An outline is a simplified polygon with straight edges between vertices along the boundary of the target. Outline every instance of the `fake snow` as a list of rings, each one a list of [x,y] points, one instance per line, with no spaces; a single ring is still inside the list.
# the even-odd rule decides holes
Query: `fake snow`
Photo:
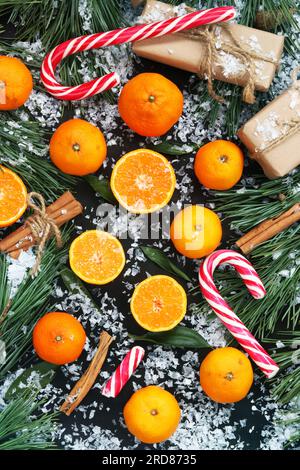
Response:
[[[21,251],[20,255],[18,259],[14,259],[10,257],[8,259],[9,263],[8,268],[8,281],[10,285],[10,298],[13,298],[16,293],[19,286],[27,274],[30,268],[32,268],[35,262],[35,256],[32,251],[32,248],[27,252]]]
[[[104,288],[92,288],[91,293],[96,302],[81,293],[75,294],[68,293],[61,285],[55,285],[53,293],[56,309],[69,312],[81,321],[88,334],[83,354],[75,363],[61,367],[60,372],[64,379],[61,387],[55,382],[47,385],[40,395],[46,400],[42,411],[57,410],[74,384],[84,372],[98,345],[100,331],[104,329],[116,337],[100,375],[91,391],[66,424],[61,424],[55,431],[54,437],[64,449],[102,449],[106,450],[135,449],[141,445],[127,431],[124,424],[120,402],[100,396],[100,388],[134,343],[129,336],[126,322],[130,314],[129,302],[138,276],[148,277],[152,267],[138,247],[140,240],[144,239],[145,216],[128,215],[119,210],[110,210],[106,220],[92,207],[87,207],[85,213],[86,223],[93,228],[97,227],[107,229],[122,239],[128,230],[130,236],[122,282],[122,290],[117,297]],[[271,397],[262,378],[256,378],[256,386],[261,399],[254,399],[251,391],[244,404],[251,410],[250,418],[245,418],[240,405],[220,405],[209,400],[201,389],[199,382],[199,368],[202,356],[200,352],[166,348],[161,346],[147,345],[147,355],[128,385],[132,392],[145,385],[157,384],[173,392],[178,400],[182,411],[182,420],[176,433],[167,442],[147,448],[182,450],[191,449],[245,449],[249,445],[245,436],[255,432],[253,424],[258,417],[264,420],[257,446],[263,449],[281,449],[288,434],[293,430],[289,427],[283,428],[275,424],[283,411]],[[210,112],[210,102],[200,102],[199,94],[205,90],[206,84],[192,75],[183,91],[185,103],[183,115],[167,136],[167,140],[176,140],[186,146],[224,137],[224,121],[227,105],[222,106],[214,127],[206,125],[197,111]],[[74,117],[81,117],[98,126],[104,132],[109,148],[116,145],[117,149],[104,165],[104,170],[111,168],[124,151],[123,145],[133,140],[134,134],[124,125],[119,117],[116,101],[112,103],[98,96],[82,102],[72,104]],[[210,311],[204,301],[200,312],[195,306],[200,297],[194,297],[195,291],[191,291],[189,297],[189,309],[183,323],[199,332],[213,348],[227,345],[227,332],[221,323]],[[127,45],[95,52],[94,60],[105,72],[117,69],[124,83],[135,74],[136,59]],[[40,90],[35,90],[26,105],[31,114],[50,131],[58,126],[66,106]],[[169,158],[176,170],[177,184],[176,206],[178,211],[185,204],[194,202],[193,156]],[[13,295],[27,272],[34,263],[34,255],[22,253],[18,261],[10,261],[9,274]],[[293,65],[292,59],[285,56],[282,69],[272,86],[272,93],[276,95],[289,84],[289,72]],[[160,238],[153,244],[172,257],[167,231],[163,230],[160,221],[152,222],[153,232],[158,233]],[[80,72],[83,82],[95,77],[97,72],[90,70],[88,57],[82,55]],[[84,30],[89,33],[91,16],[88,11],[87,0],[79,0],[80,15],[84,18]],[[5,405],[3,398],[10,384],[23,370],[19,369],[17,374],[9,375],[0,386],[0,408]],[[41,51],[41,43],[22,43],[29,59]],[[140,139],[140,146],[158,143],[160,139]],[[250,117],[252,111],[245,106],[241,116],[241,122]],[[184,268],[187,259],[177,254],[173,259]],[[196,275],[200,263],[196,261],[191,264]],[[249,177],[244,184],[255,186],[255,180]],[[133,11],[128,7],[128,17],[132,22]],[[261,131],[267,134],[274,130],[262,127]],[[236,2],[241,10],[244,3],[240,0]],[[102,424],[100,411],[107,418]],[[254,37],[250,43],[257,48]],[[114,89],[112,95],[116,98],[118,91]],[[77,231],[83,230],[78,224]],[[241,428],[244,432],[242,439]]]

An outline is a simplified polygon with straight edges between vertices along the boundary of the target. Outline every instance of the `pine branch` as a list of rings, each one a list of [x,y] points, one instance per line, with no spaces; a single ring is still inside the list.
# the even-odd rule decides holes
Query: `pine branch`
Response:
[[[33,394],[29,389],[22,392],[5,407],[0,413],[0,450],[21,450],[48,449],[56,447],[53,441],[53,433],[55,429],[55,423],[57,419],[57,413],[45,413],[39,411],[45,401],[37,400],[37,394]]]
[[[10,21],[18,24],[18,39],[22,40],[33,41],[39,36],[43,44],[47,50],[68,39],[84,34],[84,23],[89,20],[80,9],[80,1],[78,0],[53,2],[53,0],[45,0],[22,2],[11,0],[5,1],[6,7],[12,8]],[[107,0],[104,2],[96,0],[87,0],[88,11],[90,15],[91,32],[107,31],[119,27],[121,23],[120,12],[120,0]]]
[[[0,368],[0,379],[17,364],[19,360],[30,345],[32,340],[31,336],[34,325],[38,319],[49,310],[49,305],[48,300],[53,289],[53,285],[65,261],[67,249],[58,250],[55,245],[55,241],[51,240],[45,250],[42,261],[40,271],[36,277],[32,279],[28,273],[25,278],[13,296],[8,314],[3,322],[0,326],[1,338],[5,342],[7,355],[5,364]],[[1,294],[8,300],[10,287],[7,277],[7,262],[4,255],[0,255],[0,285],[2,288]],[[63,239],[68,239],[71,230],[65,230],[63,233]],[[0,317],[6,302],[2,299],[1,304]]]
[[[261,174],[249,179],[243,180],[231,190],[213,193],[219,211],[223,212],[226,218],[230,219],[234,228],[246,232],[262,221],[267,218],[275,217],[298,201],[299,201],[300,185],[300,171],[296,171],[293,175],[289,175],[280,179],[274,180],[268,180]]]
[[[33,121],[24,121],[20,120],[18,114],[13,113],[9,114],[1,112],[0,115],[0,163],[10,168],[20,175],[30,190],[40,192],[47,198],[54,199],[63,193],[66,189],[70,189],[75,186],[77,180],[73,177],[63,174],[52,164],[46,159],[47,147],[44,131],[40,127],[38,123]]]
[[[288,403],[295,399],[300,397],[300,367],[299,363],[300,343],[300,331],[288,332],[278,332],[278,335],[276,339],[269,339],[266,341],[274,343],[279,340],[280,342],[280,347],[273,356],[281,368],[281,372],[273,380],[273,384],[272,393],[276,399],[284,403]]]
[[[292,425],[294,429],[291,434],[287,439],[287,443],[286,446],[287,446],[294,443],[299,443],[300,439],[300,410],[298,409],[291,408],[283,414],[281,420],[277,422],[278,425],[285,426],[289,426],[289,430]]]

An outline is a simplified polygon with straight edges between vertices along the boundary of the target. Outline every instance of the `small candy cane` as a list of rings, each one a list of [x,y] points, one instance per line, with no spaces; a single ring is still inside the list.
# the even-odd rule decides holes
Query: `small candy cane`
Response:
[[[234,251],[230,250],[220,250],[213,253],[206,258],[200,267],[199,276],[200,288],[204,297],[210,305],[219,318],[262,371],[268,378],[272,378],[277,374],[279,367],[258,342],[241,321],[218,292],[213,280],[213,274],[215,269],[222,264],[227,263],[233,266],[240,275],[252,296],[256,299],[260,299],[264,297],[266,293],[265,289],[257,273],[253,267],[245,257]]]
[[[144,357],[145,351],[141,346],[135,346],[128,352],[116,370],[109,379],[104,386],[101,392],[103,396],[115,398],[120,392],[129,379],[132,375]]]
[[[227,22],[235,17],[237,11],[232,7],[221,7],[193,12],[185,15],[153,23],[140,25],[122,29],[117,29],[112,31],[82,36],[74,39],[69,40],[55,47],[46,57],[43,62],[41,72],[41,79],[47,91],[58,99],[67,100],[78,100],[87,98],[110,89],[120,83],[120,76],[115,72],[110,73],[86,83],[72,87],[63,86],[55,79],[55,70],[59,63],[65,58],[78,52],[91,50],[96,48],[122,44],[165,35],[170,34],[208,24],[223,22]]]

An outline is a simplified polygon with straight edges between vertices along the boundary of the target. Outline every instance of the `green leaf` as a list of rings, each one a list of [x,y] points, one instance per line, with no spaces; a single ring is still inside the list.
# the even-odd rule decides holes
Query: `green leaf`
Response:
[[[128,335],[135,340],[140,341],[144,341],[157,344],[180,348],[193,349],[199,349],[212,348],[201,335],[194,330],[187,327],[181,326],[176,326],[173,330],[166,332],[157,333],[151,332],[147,332],[146,334],[138,336],[130,334]]]
[[[193,144],[179,144],[175,142],[169,141],[164,141],[161,143],[153,146],[153,149],[158,152],[168,155],[176,156],[183,155],[187,155],[192,153],[198,150],[199,149],[199,145]]]
[[[58,366],[45,362],[39,362],[39,363],[30,367],[22,372],[17,378],[10,386],[7,391],[5,395],[5,400],[9,401],[15,397],[18,393],[23,393],[26,388],[32,392],[36,387],[36,390],[40,390],[46,387],[47,384],[51,382],[56,372]],[[32,377],[32,380],[28,380]]]
[[[86,298],[92,303],[95,308],[99,310],[99,308],[92,296],[81,280],[68,268],[64,268],[61,272],[60,274],[65,285],[68,290],[71,294],[78,294]]]
[[[116,200],[111,190],[109,180],[106,178],[102,178],[100,181],[98,177],[91,175],[89,175],[85,177],[84,178],[94,191],[100,194],[101,197],[108,202],[115,204]]]
[[[169,273],[176,275],[184,279],[185,281],[192,282],[191,278],[174,263],[163,253],[160,250],[160,249],[148,246],[140,246],[141,249],[147,258]]]

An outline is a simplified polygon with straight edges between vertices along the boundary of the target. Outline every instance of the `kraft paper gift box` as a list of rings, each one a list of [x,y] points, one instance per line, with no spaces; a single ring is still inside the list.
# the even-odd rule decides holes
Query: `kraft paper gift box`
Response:
[[[256,160],[261,166],[265,174],[268,178],[273,179],[284,176],[300,164],[300,81],[294,80],[293,85],[265,107],[246,123],[238,132],[238,136],[248,149],[251,157]]]
[[[284,37],[263,31],[236,24],[231,23],[224,26],[216,25],[214,31],[214,60],[212,68],[212,78],[245,87],[249,81],[249,69],[253,69],[254,89],[267,92],[273,79],[283,51]],[[133,44],[133,51],[139,56],[195,73],[202,77],[207,75],[206,71],[203,66],[207,56],[207,44],[200,38],[190,38],[185,33],[173,34],[156,38],[138,41]],[[141,23],[148,23],[188,13],[181,7],[175,7],[156,0],[148,0],[141,17]],[[238,52],[234,52],[240,48],[250,56],[251,64],[245,63]],[[205,27],[190,30],[196,33],[198,29],[204,31]],[[254,100],[245,100],[250,103]],[[227,52],[232,48],[233,52]]]

